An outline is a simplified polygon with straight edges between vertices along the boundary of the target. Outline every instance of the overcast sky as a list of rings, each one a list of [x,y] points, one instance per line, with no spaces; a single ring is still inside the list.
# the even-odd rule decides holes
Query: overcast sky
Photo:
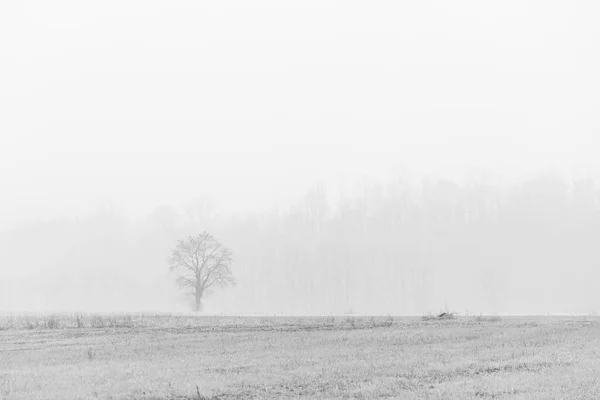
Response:
[[[23,219],[87,212],[106,200],[129,212],[145,212],[162,203],[179,204],[202,192],[211,193],[225,211],[262,210],[289,203],[316,179],[334,182],[368,174],[383,177],[395,167],[406,166],[418,172],[460,174],[473,167],[487,167],[512,176],[546,166],[600,170],[599,148],[600,70],[600,5],[594,1],[325,1],[51,1],[9,1],[0,1],[0,223],[7,225]]]

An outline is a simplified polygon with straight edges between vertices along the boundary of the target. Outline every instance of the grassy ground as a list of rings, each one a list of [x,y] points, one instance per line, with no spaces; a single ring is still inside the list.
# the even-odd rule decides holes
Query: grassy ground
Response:
[[[480,399],[592,399],[600,397],[600,320],[593,318],[511,318],[493,319],[466,317],[447,319],[343,317],[330,318],[259,318],[111,316],[57,316],[53,317],[0,317],[0,399],[263,399],[320,398]]]

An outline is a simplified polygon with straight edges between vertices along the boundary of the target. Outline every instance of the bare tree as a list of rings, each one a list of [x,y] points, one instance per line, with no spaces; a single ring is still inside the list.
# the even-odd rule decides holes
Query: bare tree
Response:
[[[232,251],[225,247],[209,233],[205,231],[199,235],[191,236],[184,240],[180,240],[169,258],[170,270],[180,273],[176,281],[182,289],[190,290],[189,294],[194,297],[196,312],[201,309],[203,297],[218,287],[222,287],[236,283],[230,268],[234,257]]]

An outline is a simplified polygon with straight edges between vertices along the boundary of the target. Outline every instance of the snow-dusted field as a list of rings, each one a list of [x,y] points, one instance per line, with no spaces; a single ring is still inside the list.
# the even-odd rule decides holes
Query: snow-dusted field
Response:
[[[0,317],[0,399],[186,399],[321,398],[484,399],[513,398],[518,399],[551,398],[573,399],[598,398],[600,387],[597,372],[600,368],[600,320],[594,317],[458,317],[451,319],[338,316],[334,317],[276,317],[115,314],[52,315]]]

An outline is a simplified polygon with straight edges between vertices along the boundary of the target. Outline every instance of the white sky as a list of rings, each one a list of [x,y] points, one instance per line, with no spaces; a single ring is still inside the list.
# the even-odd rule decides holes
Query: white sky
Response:
[[[510,175],[549,165],[586,167],[599,171],[600,47],[600,5],[594,1],[325,1],[30,1],[0,1],[0,223],[7,224],[23,219],[85,212],[105,199],[130,212],[145,212],[162,203],[179,204],[198,193],[210,192],[225,210],[259,210],[289,203],[317,178],[335,183],[338,178],[368,174],[382,176],[400,164],[418,171],[460,174],[472,167],[488,167]]]

